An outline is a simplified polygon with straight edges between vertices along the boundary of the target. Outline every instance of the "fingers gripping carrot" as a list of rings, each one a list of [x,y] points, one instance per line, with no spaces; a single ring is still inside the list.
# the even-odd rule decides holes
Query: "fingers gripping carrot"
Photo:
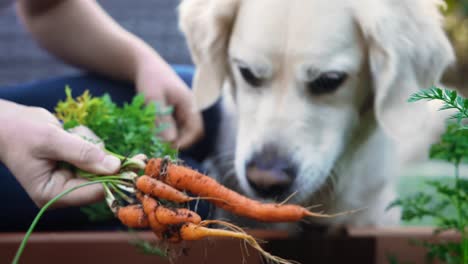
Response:
[[[117,212],[117,216],[122,223],[129,227],[134,228],[145,228],[149,226],[148,218],[147,217],[141,205],[130,205],[123,207],[119,208]]]
[[[145,169],[145,174],[158,179],[180,190],[186,190],[200,196],[218,198],[212,202],[219,207],[235,214],[251,218],[259,221],[268,222],[293,222],[298,221],[307,216],[322,217],[333,217],[340,214],[331,215],[315,213],[311,212],[305,208],[297,205],[268,203],[262,203],[248,198],[219,184],[216,180],[186,167],[170,163],[161,159],[150,159]]]

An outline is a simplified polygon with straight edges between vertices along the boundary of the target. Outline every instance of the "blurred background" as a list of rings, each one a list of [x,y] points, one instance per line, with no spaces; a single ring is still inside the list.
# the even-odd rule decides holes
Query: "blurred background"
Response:
[[[183,38],[178,29],[176,7],[180,1],[174,0],[98,0],[104,9],[125,28],[140,37],[156,49],[168,62],[176,64],[187,64],[191,63],[190,57]],[[72,73],[78,70],[65,65],[44,52],[36,45],[22,27],[15,14],[14,5],[0,12],[0,86],[25,82]]]
[[[445,28],[454,48],[456,53],[457,63],[445,74],[444,82],[463,91],[466,97],[468,90],[468,0],[446,0],[447,8],[444,12],[445,16]]]
[[[98,0],[104,9],[124,27],[142,38],[155,48],[169,62],[175,64],[190,64],[191,60],[184,40],[178,29],[176,8],[179,2],[178,0],[140,0],[136,1],[124,0]],[[75,72],[77,70],[63,64],[45,53],[35,44],[21,26],[15,15],[14,7],[12,6],[0,13],[0,86],[5,85],[31,81]],[[445,27],[456,51],[458,60],[456,65],[445,74],[444,82],[454,87],[468,91],[468,0],[447,0],[447,8],[444,12],[446,19]]]

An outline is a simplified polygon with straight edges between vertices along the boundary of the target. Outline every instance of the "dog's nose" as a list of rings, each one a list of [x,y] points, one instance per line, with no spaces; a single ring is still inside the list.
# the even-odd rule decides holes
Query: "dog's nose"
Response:
[[[261,196],[275,198],[273,197],[283,196],[292,184],[296,176],[296,168],[289,158],[281,155],[276,147],[272,146],[267,146],[261,151],[253,155],[251,159],[246,165],[246,173],[247,179],[251,187]]]

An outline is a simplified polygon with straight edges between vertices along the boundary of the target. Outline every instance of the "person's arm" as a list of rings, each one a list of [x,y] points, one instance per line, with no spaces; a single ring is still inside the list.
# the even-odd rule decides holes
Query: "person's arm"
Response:
[[[157,101],[162,105],[172,105],[176,109],[173,118],[168,116],[161,121],[170,123],[172,127],[164,132],[163,136],[166,140],[173,141],[178,147],[187,147],[203,133],[201,115],[195,111],[192,93],[166,62],[146,43],[121,27],[93,0],[18,0],[17,11],[24,24],[42,47],[66,62],[79,67],[115,78],[134,82],[138,91],[144,93],[148,100]]]
[[[145,43],[121,27],[92,0],[18,0],[17,11],[24,24],[41,46],[54,55],[73,65],[120,79],[135,81],[137,67],[145,57],[152,60],[157,59],[161,66],[165,68],[165,62]]]

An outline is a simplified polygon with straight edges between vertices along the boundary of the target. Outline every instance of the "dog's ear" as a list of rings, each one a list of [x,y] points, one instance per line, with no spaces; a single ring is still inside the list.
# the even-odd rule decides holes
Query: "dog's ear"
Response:
[[[359,4],[354,11],[368,49],[369,63],[373,82],[375,99],[374,103],[377,121],[387,134],[396,139],[412,138],[429,126],[431,117],[428,104],[420,103],[412,104],[406,103],[409,96],[418,90],[438,84],[445,69],[454,59],[453,50],[441,26],[442,18],[439,10],[441,1],[429,0],[387,0],[379,1],[369,0]]]
[[[228,68],[227,57],[228,59],[227,48],[232,28],[239,4],[239,0],[184,0],[179,7],[179,26],[186,38],[194,62],[196,67],[193,85],[197,106],[202,109],[207,107],[216,102],[220,95],[222,86],[227,74]]]

